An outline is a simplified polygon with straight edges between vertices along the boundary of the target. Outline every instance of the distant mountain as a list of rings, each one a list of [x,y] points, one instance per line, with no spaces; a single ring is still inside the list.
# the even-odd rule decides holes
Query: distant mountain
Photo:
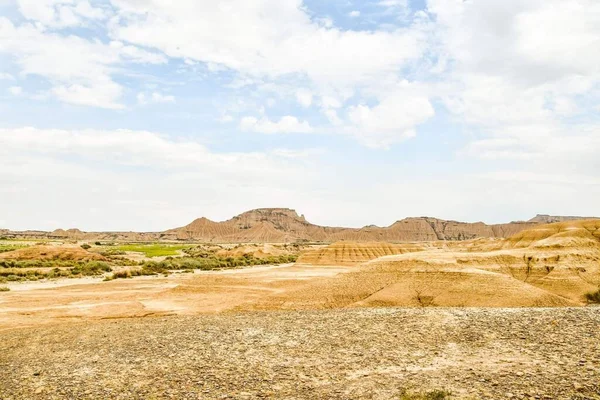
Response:
[[[246,242],[275,242],[314,241],[333,242],[342,240],[357,241],[383,241],[392,242],[409,241],[464,240],[479,237],[506,237],[538,224],[535,222],[513,222],[505,224],[487,225],[482,222],[474,223],[465,223],[428,217],[408,218],[398,221],[387,227],[379,227],[371,225],[360,228],[326,227],[313,224],[307,221],[303,215],[298,215],[294,210],[286,208],[265,208],[248,211],[224,222],[214,222],[202,217],[185,226],[166,231],[163,235],[163,239],[188,240]]]
[[[598,219],[598,217],[590,217],[568,216],[554,216],[543,214],[538,214],[527,222],[548,223],[563,222],[568,221],[577,220]]]
[[[12,237],[28,237],[79,240],[126,241],[152,241],[165,240],[242,243],[253,242],[293,242],[297,241],[326,242],[348,241],[363,242],[396,242],[450,240],[465,240],[481,237],[508,237],[539,224],[586,218],[578,217],[538,215],[528,221],[489,225],[482,222],[468,223],[445,220],[429,217],[415,217],[402,219],[387,227],[381,227],[370,225],[360,228],[329,227],[312,224],[294,210],[287,208],[262,208],[248,211],[222,222],[215,222],[203,217],[197,219],[185,226],[161,232],[83,232],[77,229],[58,229],[52,232],[30,231],[19,232],[3,231],[3,236]]]

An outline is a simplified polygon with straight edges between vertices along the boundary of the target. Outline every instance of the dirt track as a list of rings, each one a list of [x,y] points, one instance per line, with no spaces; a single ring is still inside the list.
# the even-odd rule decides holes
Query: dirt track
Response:
[[[133,318],[19,329],[0,333],[0,393],[2,398],[26,399],[135,398],[292,398],[393,399],[402,388],[427,389],[444,388],[452,391],[456,398],[599,399],[600,392],[600,308],[568,309],[377,309],[294,312],[228,313],[216,315]]]

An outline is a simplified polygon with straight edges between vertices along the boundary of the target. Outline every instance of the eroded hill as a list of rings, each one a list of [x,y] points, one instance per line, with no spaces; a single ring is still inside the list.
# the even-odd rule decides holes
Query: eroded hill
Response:
[[[527,230],[506,239],[479,239],[462,242],[432,242],[419,247],[415,245],[398,245],[338,243],[303,254],[297,262],[304,264],[321,265],[356,265],[352,271],[334,277],[311,282],[292,291],[275,295],[265,301],[266,308],[279,307],[297,309],[386,306],[424,306],[533,307],[575,306],[585,304],[585,294],[598,290],[600,286],[600,219],[550,224]]]
[[[279,243],[304,241],[309,242],[334,242],[341,241],[364,242],[461,241],[482,237],[493,238],[505,238],[549,221],[570,220],[577,217],[567,217],[539,215],[527,222],[515,222],[489,225],[482,222],[469,223],[445,220],[429,217],[413,217],[399,220],[386,227],[371,225],[359,228],[330,227],[313,224],[307,221],[303,215],[298,215],[294,210],[286,208],[262,208],[245,212],[226,221],[216,222],[203,217],[197,219],[185,226],[160,232],[84,232],[78,229],[58,229],[51,232],[33,231],[15,232],[3,230],[2,235],[8,237],[46,238],[72,240],[95,240],[120,242],[125,241],[197,241],[219,243]]]

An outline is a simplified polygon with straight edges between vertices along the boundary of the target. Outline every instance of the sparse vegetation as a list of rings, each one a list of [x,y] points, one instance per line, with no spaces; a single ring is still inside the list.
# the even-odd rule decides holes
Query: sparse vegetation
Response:
[[[82,244],[81,246],[79,246],[85,250],[87,250],[91,248],[92,246],[86,243]]]
[[[285,255],[262,258],[253,257],[250,253],[240,257],[219,257],[212,255],[205,257],[186,257],[166,259],[160,262],[148,261],[141,263],[141,268],[113,273],[112,279],[125,278],[129,278],[135,276],[167,274],[175,270],[210,270],[232,268],[257,265],[281,264],[286,263],[295,262],[297,255]]]
[[[405,391],[399,395],[399,400],[442,400],[449,399],[452,393],[446,390],[437,389],[431,391],[423,392],[419,392]]]
[[[10,291],[10,288],[6,287],[0,287],[0,292],[5,292]]]
[[[0,260],[0,282],[15,281],[35,281],[41,279],[50,279],[64,277],[70,277],[97,276],[113,270],[108,263],[100,261],[64,261],[54,260],[50,261],[28,260]]]
[[[586,293],[585,296],[586,300],[590,303],[600,303],[600,286],[597,291],[591,292]]]
[[[156,243],[154,244],[128,244],[116,246],[115,249],[119,251],[128,252],[136,252],[143,253],[147,257],[172,256],[178,255],[180,250],[183,250],[190,247],[189,245],[176,245],[168,244]]]
[[[118,256],[127,254],[125,253],[127,252],[118,249],[107,249],[100,252],[101,255],[107,257]]]
[[[98,252],[108,260],[103,261],[83,260],[45,259],[18,260],[14,259],[0,260],[0,282],[48,279],[64,277],[98,276],[111,271],[113,266],[125,266],[132,267],[124,271],[117,271],[107,279],[126,278],[144,275],[168,274],[174,271],[185,271],[190,272],[196,269],[209,270],[247,266],[288,263],[296,261],[297,255],[286,255],[263,257],[255,257],[251,254],[246,254],[242,256],[230,256],[216,255],[217,251],[222,250],[221,246],[154,244],[145,245],[126,244],[104,249],[100,248]],[[126,251],[139,251],[149,257],[164,256],[168,254],[178,255],[180,250],[184,250],[186,255],[182,257],[174,257],[168,255],[164,261],[136,261],[126,257]],[[82,248],[89,245],[83,243]]]
[[[0,253],[12,251],[27,247],[28,247],[28,245],[20,244],[0,244]]]

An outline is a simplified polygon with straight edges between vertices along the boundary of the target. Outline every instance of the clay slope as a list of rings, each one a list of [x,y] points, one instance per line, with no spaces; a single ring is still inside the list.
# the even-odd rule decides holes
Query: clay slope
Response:
[[[165,232],[168,235],[173,235],[175,239],[183,240],[197,238],[207,238],[211,240],[216,238],[228,236],[234,233],[234,229],[229,226],[211,221],[208,219],[203,217],[195,220],[191,223],[181,228],[169,230]]]
[[[322,308],[384,306],[481,306],[489,307],[572,306],[585,304],[584,294],[597,290],[600,285],[600,220],[565,222],[540,226],[505,239],[478,239],[470,241],[449,243],[439,241],[421,244],[421,251],[416,246],[405,249],[398,245],[339,243],[302,255],[298,262],[331,265],[356,265],[351,271],[331,278],[309,283],[297,290],[275,295],[269,301],[285,308]],[[397,252],[398,254],[379,257],[373,251],[365,251],[378,245],[379,254]],[[358,264],[353,261],[372,257],[370,261]]]
[[[364,243],[350,242],[338,242],[323,248],[314,250],[303,253],[297,260],[297,264],[324,265],[339,265],[343,266],[360,264],[383,256],[400,254],[424,250],[423,246],[415,244],[394,244],[382,242],[368,242]]]

